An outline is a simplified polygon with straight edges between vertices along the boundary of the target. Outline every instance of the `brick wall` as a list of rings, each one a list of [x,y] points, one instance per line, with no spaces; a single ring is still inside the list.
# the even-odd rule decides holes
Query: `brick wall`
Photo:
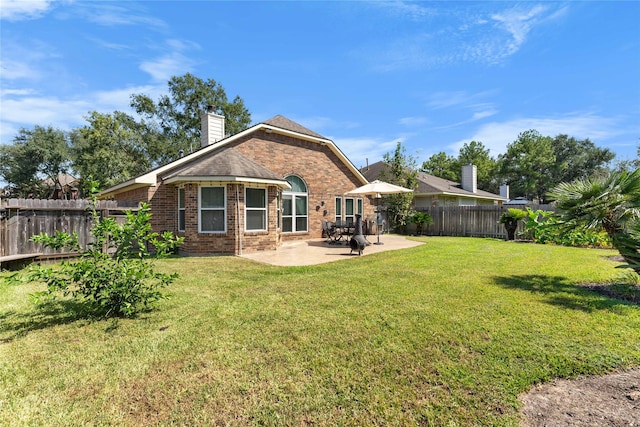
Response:
[[[118,194],[115,199],[130,202],[150,201],[152,208],[152,226],[155,232],[170,231],[185,238],[185,242],[180,248],[181,253],[190,255],[235,254],[263,250],[273,250],[284,241],[309,239],[321,237],[322,231],[321,220],[333,221],[335,214],[335,198],[361,185],[357,178],[327,146],[282,135],[259,131],[235,142],[231,146],[282,177],[294,174],[303,179],[307,185],[308,201],[309,230],[305,232],[282,234],[278,228],[277,205],[278,187],[268,186],[268,232],[244,232],[244,207],[245,185],[237,183],[226,183],[227,205],[227,229],[225,233],[198,233],[198,183],[185,183],[185,232],[177,232],[177,217],[178,185],[159,182],[156,186],[136,189]],[[364,218],[373,217],[374,205],[364,196]]]
[[[233,147],[284,178],[288,175],[295,174],[305,181],[309,195],[308,205],[309,209],[309,232],[303,233],[283,234],[283,240],[301,240],[321,237],[322,231],[321,220],[333,221],[335,214],[335,198],[343,196],[347,192],[362,185],[355,175],[340,160],[328,147],[315,142],[306,141],[284,135],[261,131],[250,135],[234,143]],[[374,206],[367,197],[363,197],[363,219],[374,216]]]

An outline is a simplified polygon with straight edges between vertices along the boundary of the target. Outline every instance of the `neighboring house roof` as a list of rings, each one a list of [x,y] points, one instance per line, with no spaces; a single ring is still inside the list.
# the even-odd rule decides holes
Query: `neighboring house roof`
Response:
[[[533,203],[534,202],[525,198],[527,197],[516,197],[515,199],[511,199],[503,204],[514,205],[528,205]]]
[[[63,186],[74,186],[78,184],[78,179],[73,176],[69,174],[65,173],[60,173],[57,177],[57,182],[54,183],[52,179],[48,177],[47,179],[42,180],[42,184],[49,187],[57,186],[60,184]]]
[[[285,188],[290,188],[290,185],[283,179],[265,167],[255,162],[233,148],[222,149],[207,156],[203,157],[170,171],[160,177],[168,183],[183,181],[204,180],[213,179],[223,181],[251,181],[275,184]]]
[[[157,178],[179,167],[187,165],[195,160],[208,155],[252,133],[260,131],[273,132],[306,140],[327,146],[364,185],[368,182],[362,174],[335,144],[330,140],[281,115],[278,115],[270,119],[257,124],[234,135],[229,136],[165,165],[156,168],[146,173],[111,187],[101,192],[99,197],[106,198],[125,191],[156,185]]]
[[[462,188],[461,184],[459,183],[430,175],[423,172],[418,172],[418,187],[415,191],[415,195],[447,195],[486,199],[499,200],[507,200],[499,195],[478,189],[475,193]]]
[[[424,173],[425,172],[418,172],[417,181],[418,179],[418,187],[414,192],[414,196],[447,195],[480,199],[503,200],[508,200],[499,195],[478,189],[476,193],[463,189],[461,183],[448,180]],[[382,173],[386,170],[387,166],[383,161],[379,161],[362,169],[363,175],[370,181],[379,178]]]

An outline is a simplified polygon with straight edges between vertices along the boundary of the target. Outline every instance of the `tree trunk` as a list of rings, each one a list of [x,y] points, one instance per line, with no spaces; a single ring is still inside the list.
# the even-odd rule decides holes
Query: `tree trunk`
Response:
[[[504,224],[504,225],[507,232],[507,240],[515,240],[515,233],[517,229],[517,222],[508,222]]]

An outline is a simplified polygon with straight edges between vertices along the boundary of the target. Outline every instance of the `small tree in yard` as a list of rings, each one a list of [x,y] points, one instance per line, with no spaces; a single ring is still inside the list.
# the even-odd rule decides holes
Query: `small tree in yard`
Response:
[[[433,219],[428,213],[424,212],[415,212],[410,218],[412,222],[416,224],[416,233],[421,236],[423,231],[424,226],[427,226],[433,224]]]
[[[406,154],[406,149],[403,147],[401,142],[397,142],[396,148],[393,153],[386,153],[383,158],[386,167],[381,172],[379,178],[390,183],[414,190],[418,186],[416,159],[412,156]],[[411,193],[402,193],[398,194],[384,195],[385,202],[389,216],[390,224],[393,228],[398,228],[404,231],[406,224],[413,212],[412,205],[414,195]]]
[[[113,316],[132,316],[143,310],[151,307],[164,296],[159,289],[169,285],[177,278],[177,274],[165,274],[154,271],[153,264],[154,259],[168,256],[183,242],[183,238],[176,238],[170,231],[160,234],[152,231],[150,223],[151,216],[149,204],[142,204],[137,213],[126,211],[126,221],[121,225],[112,218],[102,218],[97,210],[97,186],[94,182],[91,188],[92,205],[91,210],[93,222],[91,231],[94,241],[84,250],[79,246],[77,233],[56,232],[53,236],[44,233],[33,237],[34,241],[53,249],[67,248],[81,253],[78,260],[63,263],[55,268],[40,266],[33,267],[25,274],[26,280],[46,283],[48,290],[35,295],[40,298],[45,297],[54,298],[59,294],[70,295],[78,301],[88,303],[93,309],[106,317]],[[154,248],[153,254],[148,250],[149,245]]]
[[[515,233],[517,229],[518,222],[522,220],[527,216],[526,212],[520,209],[510,208],[501,215],[499,222],[503,224],[507,233],[507,240],[515,240]]]

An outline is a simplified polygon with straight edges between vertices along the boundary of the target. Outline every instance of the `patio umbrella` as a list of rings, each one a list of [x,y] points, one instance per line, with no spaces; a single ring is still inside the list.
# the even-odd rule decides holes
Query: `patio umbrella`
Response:
[[[413,190],[378,180],[372,182],[345,193],[345,195],[371,195],[375,197],[377,202],[382,194],[393,194],[414,192]],[[379,220],[377,226],[377,242],[374,244],[384,244],[379,239]]]

